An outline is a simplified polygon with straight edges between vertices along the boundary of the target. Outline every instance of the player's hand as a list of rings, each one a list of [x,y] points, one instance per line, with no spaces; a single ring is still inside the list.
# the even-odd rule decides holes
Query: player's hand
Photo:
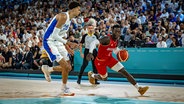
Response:
[[[84,54],[82,53],[80,53],[80,55],[83,59],[84,58]]]
[[[67,45],[65,45],[65,47],[69,54],[73,56],[74,55],[74,51]]]
[[[76,50],[75,49],[79,48],[79,45],[75,43],[69,42],[68,40],[67,45],[69,45],[72,49]]]
[[[86,57],[86,60],[89,61],[94,59],[94,57],[92,53],[88,53]]]

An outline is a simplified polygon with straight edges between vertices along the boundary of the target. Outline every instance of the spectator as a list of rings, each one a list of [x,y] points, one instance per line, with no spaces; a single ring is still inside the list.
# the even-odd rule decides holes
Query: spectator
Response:
[[[179,45],[178,41],[175,36],[174,38],[173,36],[171,46],[169,47],[178,47]]]
[[[153,43],[150,38],[149,36],[147,37],[146,38],[146,43],[144,44],[153,44]]]
[[[33,54],[33,63],[34,61],[39,59],[41,55],[40,52],[40,48],[37,46],[39,45],[36,45],[33,41],[32,46],[30,49]],[[32,66],[33,69],[40,69],[40,66],[37,66],[36,64],[36,67],[34,63]]]
[[[177,32],[177,37],[178,35],[177,41],[178,39],[178,44],[181,48],[182,44],[182,31],[181,30]]]
[[[164,9],[160,17],[161,18],[167,19],[169,17],[169,13],[165,10],[167,9]]]
[[[140,18],[141,22],[142,25],[146,23],[147,20],[145,15],[142,13],[140,13],[139,20]]]
[[[33,58],[33,54],[30,50],[30,47],[26,46],[26,51],[25,49],[26,53],[24,55],[22,62],[22,68],[26,70],[31,69],[32,68]]]
[[[13,57],[12,53],[8,47],[5,47],[3,53],[2,51],[2,55],[5,59],[5,60],[2,66],[4,68],[11,68],[12,66],[12,55]]]
[[[168,49],[171,45],[173,41],[172,40],[173,36],[174,38],[174,33],[170,32],[172,33],[169,33],[169,36],[167,40],[166,41],[166,42]]]
[[[16,50],[15,60],[14,65],[13,65],[15,69],[21,69],[22,63],[21,64],[23,57],[23,53],[19,51],[21,50],[18,48]]]
[[[161,36],[159,36],[157,45],[155,46],[158,48],[167,48],[167,45],[165,41],[162,41],[165,39]]]
[[[158,42],[157,35],[154,31],[154,29],[152,29],[148,32],[151,34],[151,40],[153,43],[157,43]]]

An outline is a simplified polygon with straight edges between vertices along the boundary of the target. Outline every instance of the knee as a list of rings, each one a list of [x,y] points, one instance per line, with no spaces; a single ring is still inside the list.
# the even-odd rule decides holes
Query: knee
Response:
[[[71,65],[69,63],[66,67],[67,71],[69,71],[69,73],[72,69]]]

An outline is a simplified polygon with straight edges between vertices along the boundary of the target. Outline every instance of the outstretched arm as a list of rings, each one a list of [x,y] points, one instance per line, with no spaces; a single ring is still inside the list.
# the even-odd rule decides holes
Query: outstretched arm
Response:
[[[96,47],[96,46],[100,44],[99,40],[97,39],[93,41],[90,43],[90,46],[89,53],[93,53],[93,51]]]
[[[113,51],[116,55],[121,49],[120,50],[117,46]]]
[[[110,38],[108,37],[104,37],[98,40],[99,39],[97,39],[90,43],[90,47],[88,55],[87,54],[86,59],[89,61],[94,59],[93,53],[92,55],[94,49],[95,49],[97,45],[101,44],[102,45],[108,45],[110,42]]]
[[[86,61],[87,59],[89,61],[94,59],[93,52],[93,51],[96,47],[99,43],[100,45],[100,43],[98,39],[95,40],[90,43],[90,45],[89,52],[86,57]]]

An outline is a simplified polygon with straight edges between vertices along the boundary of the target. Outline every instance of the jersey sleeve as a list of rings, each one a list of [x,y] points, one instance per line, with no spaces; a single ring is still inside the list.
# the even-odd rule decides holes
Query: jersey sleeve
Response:
[[[83,44],[84,42],[85,44],[85,38],[87,35],[88,34],[84,34],[82,37],[81,41],[79,42]]]

